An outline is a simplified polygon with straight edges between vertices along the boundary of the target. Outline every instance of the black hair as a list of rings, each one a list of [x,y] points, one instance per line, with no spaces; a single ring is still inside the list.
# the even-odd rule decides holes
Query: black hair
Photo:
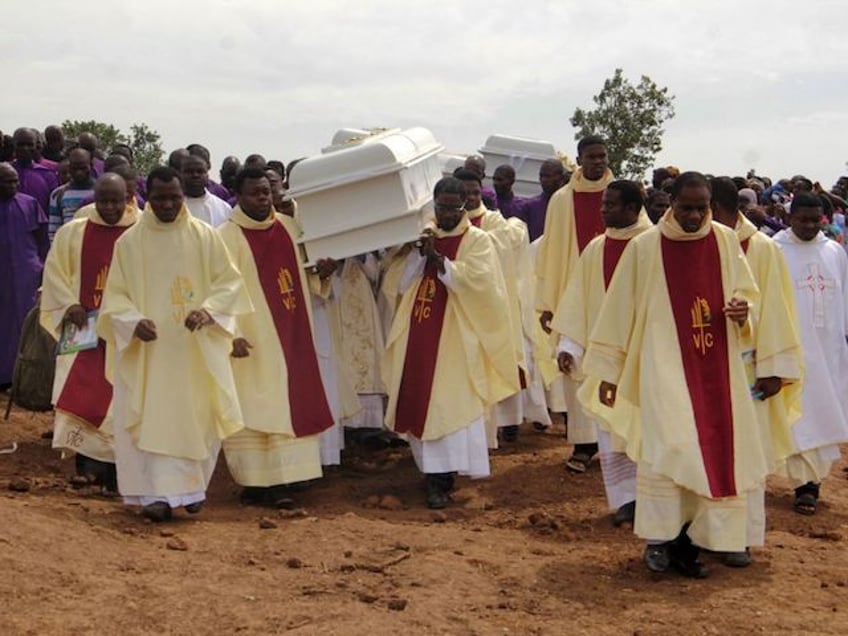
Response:
[[[454,171],[453,177],[463,182],[468,181],[474,181],[482,186],[482,181],[477,173],[467,169],[463,168],[459,168]]]
[[[620,193],[620,197],[621,203],[625,206],[630,205],[634,205],[637,209],[641,209],[644,205],[645,201],[642,188],[637,182],[628,180],[617,180],[607,184],[607,189],[611,189]]]
[[[262,168],[255,166],[243,167],[236,175],[235,180],[235,190],[237,194],[241,194],[242,187],[245,181],[251,179],[267,179],[266,168]]]
[[[726,176],[724,177],[713,177],[709,182],[711,193],[711,200],[718,204],[720,207],[730,213],[733,213],[738,210],[739,202],[739,192],[736,184],[734,180]]]
[[[157,166],[148,174],[146,182],[146,188],[148,193],[152,191],[153,183],[154,179],[164,183],[169,183],[175,179],[182,185],[182,181],[178,172],[169,166]]]
[[[116,174],[128,181],[135,181],[137,177],[137,172],[132,166],[127,163],[122,163],[111,168],[108,172]]]
[[[747,180],[740,176],[738,176],[731,179],[738,191],[747,187]]]
[[[823,204],[821,198],[812,193],[806,192],[799,192],[792,199],[790,207],[790,214],[793,214],[798,208],[802,207],[823,208]]]
[[[285,164],[278,160],[269,160],[266,165],[266,168],[278,173],[285,181],[286,171]]]
[[[598,135],[592,134],[584,137],[579,141],[577,147],[577,151],[578,157],[582,155],[583,150],[588,147],[594,145],[601,145],[606,147],[606,142],[603,137]]]
[[[506,173],[508,177],[515,178],[516,176],[515,169],[511,165],[507,164],[503,164],[496,167],[494,173],[503,172],[501,173]]]
[[[688,171],[680,174],[673,182],[671,193],[672,198],[677,198],[681,192],[686,187],[704,187],[708,190],[710,190],[710,183],[702,173],[694,171]]]
[[[444,177],[438,181],[434,187],[433,195],[435,199],[442,194],[455,194],[460,196],[464,201],[466,197],[465,187],[463,181],[455,177]]]

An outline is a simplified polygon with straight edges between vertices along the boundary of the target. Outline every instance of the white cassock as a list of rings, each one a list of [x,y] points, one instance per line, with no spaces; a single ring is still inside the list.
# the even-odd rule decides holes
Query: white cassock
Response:
[[[839,444],[848,441],[848,290],[848,256],[839,244],[826,238],[821,232],[811,241],[803,241],[797,238],[790,228],[775,235],[774,240],[783,251],[794,285],[801,343],[804,352],[805,374],[802,397],[802,415],[792,428],[797,454],[786,459],[786,471],[796,487],[808,482],[820,482],[830,471],[832,463],[840,457]]]
[[[205,190],[203,196],[199,197],[190,197],[186,196],[184,199],[186,205],[193,217],[204,222],[213,227],[218,227],[227,221],[232,214],[232,207],[225,201]]]
[[[339,308],[341,324],[341,351],[342,363],[348,370],[362,408],[355,416],[343,419],[342,425],[351,428],[383,428],[385,391],[380,377],[379,363],[384,348],[383,327],[374,292],[373,283],[378,279],[380,265],[372,253],[359,257],[345,258],[339,278]]]

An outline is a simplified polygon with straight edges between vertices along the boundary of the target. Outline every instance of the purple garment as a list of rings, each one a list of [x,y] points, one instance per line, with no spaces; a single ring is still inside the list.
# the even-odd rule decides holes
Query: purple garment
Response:
[[[146,200],[147,194],[146,187],[146,179],[143,175],[136,176],[136,186],[137,200],[139,197],[143,200]],[[144,208],[143,204],[141,204],[141,208]]]
[[[12,164],[18,175],[19,179],[18,192],[34,197],[43,210],[49,209],[50,195],[59,185],[57,173],[44,166],[34,163],[24,167],[17,159]]]
[[[234,195],[227,199],[227,203],[231,206],[230,207],[234,209],[238,204],[238,196]]]
[[[213,180],[209,179],[207,185],[207,189],[210,193],[224,201],[227,202],[234,196],[227,188]]]
[[[510,195],[505,197],[497,196],[496,201],[499,210],[505,218],[517,217],[521,206],[526,199],[514,196],[511,192]]]
[[[92,161],[92,174],[94,179],[100,176],[104,173],[104,161],[96,157]]]
[[[529,241],[533,241],[543,234],[548,204],[551,196],[543,192],[534,197],[523,199],[517,207],[514,216],[521,219],[527,224],[529,236]]]
[[[22,326],[26,315],[35,304],[37,291],[40,286],[44,260],[49,248],[47,233],[48,217],[35,198],[20,193],[6,201],[0,201],[0,270],[3,274],[0,284],[0,369],[0,384],[8,384],[11,380]]]

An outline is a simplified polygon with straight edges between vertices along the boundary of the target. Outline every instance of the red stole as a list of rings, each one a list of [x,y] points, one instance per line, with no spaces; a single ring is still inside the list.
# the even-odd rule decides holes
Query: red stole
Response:
[[[591,240],[605,232],[605,226],[601,210],[603,191],[597,192],[572,192],[573,199],[574,219],[576,231],[578,254],[581,254]]]
[[[747,254],[748,249],[750,241],[750,238],[748,238],[741,241],[741,246],[743,250],[743,253]]]
[[[484,213],[474,218],[469,219],[471,224],[477,228],[481,228],[482,221],[484,217]]]
[[[630,239],[613,239],[605,236],[603,250],[603,271],[605,290],[609,287],[610,282],[622,254]]]
[[[424,274],[417,290],[410,320],[410,327],[397,404],[395,431],[399,433],[408,433],[419,439],[423,436],[430,400],[440,340],[448,298],[448,290],[438,277],[438,271],[434,262],[428,262],[425,267]],[[450,260],[454,260],[464,234],[436,239],[436,250]]]
[[[692,241],[673,241],[663,236],[661,240],[662,255],[666,282],[673,313],[688,390],[693,410],[700,448],[711,494],[714,498],[735,496],[734,456],[732,403],[728,359],[728,332],[727,321],[722,310],[724,303],[720,255],[715,233],[711,232],[705,238]]]
[[[56,404],[56,409],[73,415],[96,427],[100,426],[105,418],[112,399],[112,385],[105,379],[105,343],[100,339],[96,348],[78,352]],[[112,257],[114,244],[128,227],[101,225],[88,221],[83,234],[80,257],[80,284],[79,303],[88,311],[99,309]]]
[[[252,253],[264,297],[272,317],[288,371],[287,381],[292,427],[296,437],[303,437],[317,434],[331,427],[334,423],[320,375],[317,357],[294,245],[288,233],[279,221],[275,221],[270,227],[263,229],[241,229]],[[260,350],[250,355],[262,355]],[[274,346],[270,342],[264,346]]]

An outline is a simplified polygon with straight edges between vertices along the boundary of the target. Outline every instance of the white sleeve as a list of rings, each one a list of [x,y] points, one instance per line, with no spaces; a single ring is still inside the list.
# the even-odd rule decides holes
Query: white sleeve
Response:
[[[426,258],[416,251],[412,251],[408,254],[403,275],[400,282],[399,290],[399,294],[405,293],[415,280],[422,276],[426,265]]]

